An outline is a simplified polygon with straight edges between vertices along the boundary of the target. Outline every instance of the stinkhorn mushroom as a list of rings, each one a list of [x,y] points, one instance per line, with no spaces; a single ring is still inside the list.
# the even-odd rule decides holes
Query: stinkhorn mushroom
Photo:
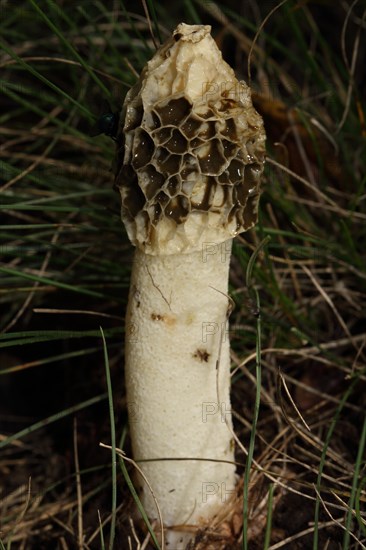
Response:
[[[227,322],[229,305],[228,278],[232,238],[256,224],[259,195],[259,185],[264,163],[265,137],[262,119],[253,107],[249,87],[236,79],[234,72],[225,61],[210,34],[210,26],[182,24],[148,62],[135,86],[127,93],[119,122],[116,183],[122,199],[122,219],[135,250],[126,320],[125,371],[133,455],[148,480],[161,509],[166,531],[167,548],[177,550],[185,547],[192,534],[189,526],[204,527],[233,491],[236,483],[233,436],[230,406],[230,360]],[[157,518],[157,508],[149,488],[140,477],[140,497],[149,518]]]

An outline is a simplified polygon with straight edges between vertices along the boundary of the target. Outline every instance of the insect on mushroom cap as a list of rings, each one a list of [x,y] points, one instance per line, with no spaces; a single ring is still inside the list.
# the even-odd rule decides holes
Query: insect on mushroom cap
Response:
[[[222,55],[210,34],[211,26],[187,25],[182,22],[147,64],[135,86],[127,93],[121,114],[117,139],[117,160],[116,183],[121,195],[123,219],[131,242],[147,254],[174,254],[198,251],[204,242],[220,243],[252,227],[257,221],[260,181],[264,166],[265,150],[265,133],[262,119],[253,107],[249,87],[243,82],[239,82],[230,66],[222,59]]]

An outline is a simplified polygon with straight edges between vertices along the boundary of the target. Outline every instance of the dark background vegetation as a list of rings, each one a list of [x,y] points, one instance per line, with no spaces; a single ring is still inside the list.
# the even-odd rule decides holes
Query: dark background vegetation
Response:
[[[263,185],[260,219],[256,229],[235,240],[230,289],[236,306],[232,316],[233,405],[237,433],[246,449],[250,441],[255,403],[256,372],[255,347],[261,333],[262,391],[251,480],[248,538],[250,549],[365,548],[365,280],[365,120],[366,64],[364,3],[287,1],[278,7],[255,36],[276,2],[229,1],[221,8],[211,1],[149,2],[150,24],[142,3],[42,1],[0,2],[0,139],[0,217],[0,488],[0,539],[6,548],[101,548],[99,510],[107,545],[113,512],[110,452],[99,447],[99,441],[110,444],[111,432],[101,326],[106,337],[118,444],[130,455],[123,377],[123,326],[133,252],[120,221],[118,196],[113,190],[114,141],[105,136],[90,137],[97,118],[110,107],[119,111],[125,94],[154,50],[149,24],[157,41],[166,39],[179,22],[211,24],[216,41],[239,77],[248,81],[248,58],[251,54],[251,81],[254,103],[266,122],[269,158]],[[132,498],[119,468],[115,548],[128,548]],[[253,291],[244,286],[250,256],[267,235],[271,239],[257,256],[251,280],[260,297],[260,326]],[[241,548],[241,533],[231,525],[231,537],[216,538],[216,548]],[[84,544],[77,514],[82,502]],[[237,460],[245,464],[245,452],[238,448]],[[83,495],[76,493],[79,476]],[[81,474],[76,476],[77,453]]]

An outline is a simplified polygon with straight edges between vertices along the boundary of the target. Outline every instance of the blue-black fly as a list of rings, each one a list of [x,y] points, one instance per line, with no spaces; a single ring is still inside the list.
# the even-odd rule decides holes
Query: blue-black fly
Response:
[[[109,111],[101,115],[95,123],[91,129],[90,136],[93,137],[103,134],[111,138],[116,141],[118,131],[119,117],[119,112],[113,112],[108,105]]]

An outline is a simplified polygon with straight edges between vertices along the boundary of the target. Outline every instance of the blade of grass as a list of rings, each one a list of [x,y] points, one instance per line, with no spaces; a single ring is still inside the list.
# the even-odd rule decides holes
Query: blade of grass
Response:
[[[272,523],[273,501],[274,485],[272,482],[269,487],[268,496],[267,518],[266,525],[265,535],[264,546],[264,550],[268,550],[269,549],[271,537]]]
[[[82,137],[83,135],[81,132],[74,128],[69,126],[63,121],[44,110],[38,107],[34,102],[28,101],[18,94],[13,91],[9,88],[8,83],[4,83],[1,87],[1,91],[13,100],[24,107],[29,112],[33,112],[37,114],[42,118],[48,119],[54,123],[60,128],[64,130],[67,128],[68,132],[77,137]],[[1,161],[0,165],[2,170],[2,175],[4,172],[4,168],[7,164]],[[55,98],[53,103],[56,103],[57,98]]]
[[[318,550],[319,546],[319,518],[321,501],[319,497],[321,489],[322,476],[325,467],[328,448],[342,410],[346,402],[349,398],[357,382],[357,377],[354,377],[344,394],[339,404],[331,421],[331,423],[326,435],[323,448],[319,465],[316,486],[316,498],[314,518],[313,546],[313,550]]]
[[[92,115],[90,111],[83,105],[76,100],[70,95],[63,90],[58,86],[45,77],[20,57],[10,48],[8,48],[4,42],[0,41],[0,48],[4,50],[8,55],[14,59],[27,71],[51,89],[64,98],[68,101],[74,104],[81,112],[85,114],[89,121],[93,120],[92,119]]]
[[[28,336],[18,337],[21,333],[8,333],[0,334],[0,348],[17,347],[23,345],[35,344],[38,343],[65,340],[75,338],[99,337],[99,331],[95,330],[91,330],[89,331],[29,331]],[[121,329],[118,328],[114,329],[109,329],[107,332],[108,336],[119,334]],[[27,335],[26,331],[24,334]]]
[[[40,429],[61,419],[71,415],[78,411],[89,407],[106,399],[109,394],[105,393],[87,400],[52,415],[42,420],[35,423],[30,426],[11,435],[0,441],[0,449],[4,448],[9,445],[12,441],[20,439]]]
[[[50,279],[46,277],[42,277],[23,272],[18,270],[2,267],[0,267],[0,272],[5,273],[9,275],[13,275],[21,278],[34,281],[73,292],[100,298],[106,299],[106,295],[95,291],[73,285]]]
[[[26,363],[3,369],[0,369],[0,376],[3,375],[26,370],[27,369],[49,364],[67,359],[75,358],[76,357],[80,357],[99,352],[100,348],[98,347],[93,347],[65,353],[54,356],[50,356],[44,359],[39,359]],[[114,344],[113,347],[117,347],[117,344]],[[47,339],[42,341],[48,341]]]
[[[110,372],[108,353],[104,333],[102,327],[99,328],[102,336],[104,356],[106,376],[109,410],[111,431],[112,477],[112,509],[110,533],[109,550],[113,550],[115,535],[116,519],[117,497],[117,484],[116,463],[117,465],[116,444],[115,419],[114,415],[112,386]]]
[[[105,550],[105,544],[103,530],[102,520],[101,519],[100,512],[98,509],[98,518],[100,529],[101,548],[103,550]]]
[[[363,533],[364,537],[366,537],[366,522],[364,518],[362,517],[361,512],[361,495],[364,487],[366,487],[366,476],[362,478],[362,479],[357,490],[355,508],[356,515],[359,526]]]
[[[251,284],[252,274],[255,262],[259,253],[269,242],[271,238],[269,235],[262,240],[256,248],[249,260],[246,273],[246,284],[247,288],[251,288]]]
[[[137,27],[134,21],[126,7],[124,2],[122,0],[121,5],[122,9],[124,13],[124,15],[131,26],[131,28],[136,36],[139,38],[144,45],[147,57],[143,59],[140,55],[139,57],[142,63],[146,62],[146,60],[152,57],[151,56],[152,52],[146,40]]]
[[[254,409],[250,439],[244,474],[243,507],[243,549],[248,550],[248,542],[247,538],[249,519],[249,486],[251,467],[253,459],[255,442],[259,413],[261,393],[261,329],[260,300],[258,290],[252,286],[252,272],[255,260],[260,250],[268,243],[270,238],[266,237],[259,245],[253,253],[248,263],[246,275],[246,283],[249,291],[251,288],[255,297],[256,306],[258,313],[256,325],[256,389]]]
[[[201,24],[201,19],[198,14],[195,7],[192,2],[191,0],[184,0],[184,4],[187,12],[189,16],[192,20],[194,24]]]
[[[153,19],[156,33],[160,44],[162,44],[162,39],[159,26],[156,12],[154,2],[153,0],[147,0],[148,7]]]
[[[136,491],[133,483],[126,467],[125,462],[122,457],[118,455],[120,467],[127,485],[130,491],[136,505],[137,509],[138,509],[149,532],[156,549],[161,550],[154,531],[144,509],[140,499]],[[125,427],[125,429],[122,438],[125,439],[127,431]]]
[[[349,501],[347,515],[346,514],[345,527],[346,529],[344,534],[343,541],[342,550],[348,550],[350,543],[350,532],[352,529],[352,522],[354,515],[353,511],[357,494],[357,492],[360,474],[361,469],[364,458],[365,445],[366,439],[366,416],[365,416],[361,433],[357,456],[356,459],[352,484],[352,489]]]
[[[45,13],[34,0],[28,0],[31,4],[48,26],[58,37],[62,43],[70,52],[74,57],[81,65],[98,86],[100,87],[104,94],[109,97],[111,96],[111,92],[105,86],[95,73],[73,47],[69,40],[66,39],[63,34],[60,30],[49,18]],[[57,10],[58,12],[68,24],[72,29],[73,25],[70,18],[66,16],[65,10],[57,9],[55,4],[51,0],[47,0],[47,3],[52,10]]]

